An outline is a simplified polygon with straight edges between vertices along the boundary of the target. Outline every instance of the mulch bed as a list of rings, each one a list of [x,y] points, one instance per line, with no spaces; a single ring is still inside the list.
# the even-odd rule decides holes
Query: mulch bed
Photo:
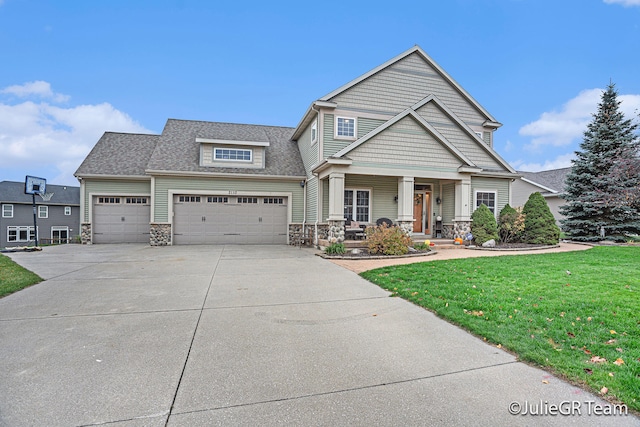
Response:
[[[353,253],[349,250],[343,254],[334,254],[318,253],[317,255],[324,258],[329,259],[363,260],[368,259],[383,259],[404,258],[425,256],[437,253],[435,250],[419,250],[403,255],[390,255],[370,254],[368,250],[363,248],[358,248],[359,253]]]

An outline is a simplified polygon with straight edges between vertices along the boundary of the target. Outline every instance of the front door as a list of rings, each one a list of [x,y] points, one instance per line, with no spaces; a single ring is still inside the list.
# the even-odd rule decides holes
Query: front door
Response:
[[[424,198],[424,194],[420,193],[414,193],[414,199],[413,216],[414,220],[413,227],[413,233],[423,233],[423,224]]]

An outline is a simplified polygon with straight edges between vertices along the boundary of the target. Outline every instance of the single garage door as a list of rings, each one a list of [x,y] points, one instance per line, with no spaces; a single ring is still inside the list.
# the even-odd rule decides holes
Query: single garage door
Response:
[[[93,210],[93,243],[149,243],[150,235],[150,199],[146,197],[111,196],[107,197],[94,197]]]
[[[175,195],[174,200],[174,225],[173,243],[178,244],[287,244],[287,216],[287,197],[212,196],[192,195]]]

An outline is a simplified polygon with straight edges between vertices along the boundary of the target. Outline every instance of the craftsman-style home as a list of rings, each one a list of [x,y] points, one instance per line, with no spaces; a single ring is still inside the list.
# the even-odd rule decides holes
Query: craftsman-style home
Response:
[[[350,220],[369,225],[385,218],[413,234],[453,238],[468,233],[472,211],[484,202],[496,215],[510,200],[511,182],[519,176],[493,149],[494,132],[502,125],[429,56],[416,46],[311,103],[295,128],[169,119],[160,135],[105,133],[75,173],[81,183],[82,233],[83,242],[148,242],[152,245],[237,243],[256,244],[290,243],[301,234],[333,242],[343,240],[345,226]]]

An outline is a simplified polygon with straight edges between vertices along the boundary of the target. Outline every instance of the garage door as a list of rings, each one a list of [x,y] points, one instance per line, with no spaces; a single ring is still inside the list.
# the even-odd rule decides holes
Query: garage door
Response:
[[[176,195],[174,199],[174,244],[287,244],[287,197],[271,197]]]
[[[125,196],[119,197],[115,196],[103,197],[94,197],[93,210],[93,243],[149,243],[150,206],[148,197],[131,197]]]

